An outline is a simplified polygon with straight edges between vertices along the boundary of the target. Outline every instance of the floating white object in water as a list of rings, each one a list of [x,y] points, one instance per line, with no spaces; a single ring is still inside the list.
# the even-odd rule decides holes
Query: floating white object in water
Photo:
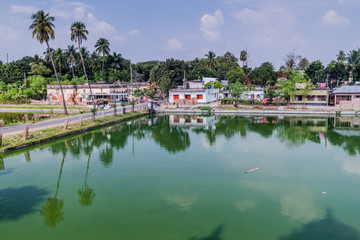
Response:
[[[258,168],[255,168],[245,171],[245,173],[249,173],[260,169],[260,167],[256,167]]]
[[[328,192],[323,191],[322,194],[326,194]]]

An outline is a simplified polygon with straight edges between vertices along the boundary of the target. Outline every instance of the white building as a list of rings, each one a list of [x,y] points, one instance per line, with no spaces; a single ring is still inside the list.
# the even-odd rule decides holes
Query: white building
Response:
[[[199,103],[201,104],[205,104],[217,101],[219,98],[219,89],[209,88],[211,89],[205,89],[204,87],[206,83],[203,82],[205,81],[199,80],[196,80],[192,81],[185,81],[183,87],[184,88],[172,89],[169,92],[169,103],[174,104],[183,104],[190,105]]]
[[[265,95],[265,89],[263,88],[256,88],[252,90],[247,90],[243,92],[241,98],[245,100],[249,100],[251,99],[255,100],[259,100],[259,101],[264,99]]]

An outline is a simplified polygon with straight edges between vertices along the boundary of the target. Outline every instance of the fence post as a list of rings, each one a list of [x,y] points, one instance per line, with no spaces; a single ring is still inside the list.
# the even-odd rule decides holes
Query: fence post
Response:
[[[66,130],[68,126],[68,122],[70,121],[66,120],[64,122],[63,130]]]
[[[105,118],[105,111],[102,111],[102,118]]]
[[[2,133],[0,133],[0,147],[2,147]]]
[[[0,126],[5,126],[5,124],[3,120],[0,120]]]
[[[79,119],[79,125],[81,128],[83,119],[81,116]]]
[[[27,126],[24,127],[23,138],[25,140],[27,140],[29,135],[29,127]]]

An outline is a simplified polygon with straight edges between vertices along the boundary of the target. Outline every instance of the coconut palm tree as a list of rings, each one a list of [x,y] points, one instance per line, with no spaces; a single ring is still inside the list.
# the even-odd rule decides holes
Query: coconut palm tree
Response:
[[[337,61],[342,63],[345,62],[346,58],[346,55],[342,49],[341,51],[340,49],[339,54],[335,55],[337,56]]]
[[[108,56],[110,53],[109,42],[108,40],[104,38],[100,38],[97,42],[95,46],[96,50],[96,53],[100,55],[101,53],[102,55],[102,73],[104,76],[104,66],[105,56]]]
[[[75,77],[74,70],[74,66],[76,55],[76,50],[77,48],[73,45],[68,45],[68,48],[66,50],[66,59],[68,60],[66,60],[68,64],[70,64],[72,70],[72,74],[73,78]]]
[[[208,54],[205,54],[205,55],[208,59],[208,67],[212,69],[214,69],[216,66],[216,58],[215,60],[216,54],[214,52],[210,51],[209,50]]]
[[[77,42],[78,44],[79,51],[82,64],[85,76],[90,92],[92,103],[95,109],[94,95],[93,97],[92,91],[88,78],[86,71],[85,65],[83,57],[81,50],[81,44],[83,40],[87,40],[87,36],[88,32],[84,23],[77,21],[78,22],[74,22],[71,26],[71,40]]]
[[[49,45],[49,40],[51,39],[55,39],[55,35],[54,30],[55,26],[52,22],[56,19],[50,15],[49,17],[49,13],[45,13],[43,10],[39,10],[39,11],[31,16],[31,18],[33,21],[31,25],[29,26],[29,30],[33,30],[32,33],[32,38],[36,37],[36,38],[40,43],[41,45],[44,41],[46,43],[52,64],[55,74],[57,80],[61,91],[63,104],[65,115],[69,115],[68,114],[66,106],[65,99],[61,83],[60,82],[52,55],[52,52]]]
[[[64,54],[62,49],[60,48],[58,48],[54,53],[54,60],[55,64],[58,68],[60,73],[61,73],[61,70],[64,66]]]

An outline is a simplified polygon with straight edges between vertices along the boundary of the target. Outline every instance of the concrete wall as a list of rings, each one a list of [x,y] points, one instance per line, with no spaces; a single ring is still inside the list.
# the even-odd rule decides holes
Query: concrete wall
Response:
[[[298,90],[296,94],[290,97],[290,104],[297,105],[304,105],[302,104],[309,105],[324,105],[324,106],[328,105],[328,90],[326,89],[318,89],[316,90],[312,90],[310,91],[308,96],[302,96],[300,90]],[[318,96],[326,97],[325,98],[325,100],[319,99]]]

